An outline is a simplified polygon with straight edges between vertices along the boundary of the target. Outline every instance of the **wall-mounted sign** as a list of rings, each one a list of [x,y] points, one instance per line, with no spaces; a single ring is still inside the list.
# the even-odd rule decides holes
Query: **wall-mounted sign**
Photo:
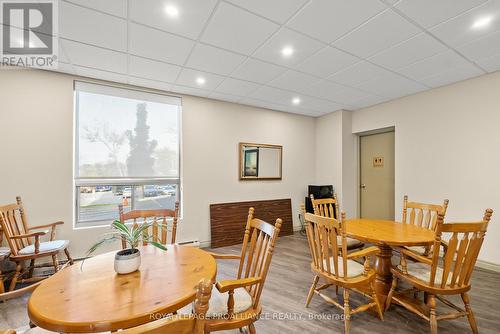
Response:
[[[373,157],[373,167],[383,167],[384,163],[384,158],[382,157]]]

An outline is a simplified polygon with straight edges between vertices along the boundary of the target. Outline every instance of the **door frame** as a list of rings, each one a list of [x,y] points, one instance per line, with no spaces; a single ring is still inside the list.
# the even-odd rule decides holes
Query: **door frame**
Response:
[[[355,143],[356,151],[356,155],[355,153],[357,169],[356,178],[356,192],[357,202],[356,209],[358,217],[361,217],[361,146],[361,142],[360,137],[368,136],[378,134],[385,133],[394,132],[394,150],[396,148],[396,128],[394,125],[389,127],[381,128],[372,130],[355,133],[356,137],[356,145]],[[394,152],[394,163],[396,167],[396,160],[397,156],[396,153],[396,149]],[[394,168],[394,174],[396,174],[396,168]],[[395,196],[393,199],[395,206]],[[396,196],[396,190],[393,195]],[[396,185],[394,183],[394,188]]]

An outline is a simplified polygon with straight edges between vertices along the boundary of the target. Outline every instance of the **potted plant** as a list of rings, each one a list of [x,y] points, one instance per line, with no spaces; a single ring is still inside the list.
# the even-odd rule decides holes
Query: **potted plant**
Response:
[[[87,257],[91,256],[96,250],[105,244],[116,241],[123,241],[127,244],[128,248],[118,251],[115,256],[114,265],[115,271],[119,274],[127,274],[135,271],[139,269],[141,262],[141,255],[139,249],[137,248],[140,243],[146,243],[165,251],[168,249],[162,244],[153,240],[153,236],[149,234],[149,229],[153,224],[153,222],[144,222],[140,224],[134,224],[129,226],[116,219],[111,225],[112,231],[104,234],[102,239],[94,244],[87,252]],[[162,224],[158,224],[158,228],[166,228],[166,226]]]

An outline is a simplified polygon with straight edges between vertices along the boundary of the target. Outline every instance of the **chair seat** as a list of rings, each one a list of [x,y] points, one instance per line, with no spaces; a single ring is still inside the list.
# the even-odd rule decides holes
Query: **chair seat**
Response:
[[[405,248],[419,255],[425,255],[426,249],[426,247],[422,246],[407,246]]]
[[[360,241],[356,239],[348,237],[346,237],[347,244],[347,248],[355,248],[363,246],[363,243]],[[341,236],[337,236],[337,242],[339,249],[342,245],[342,238]]]
[[[50,252],[58,250],[62,250],[66,248],[68,246],[69,242],[68,240],[52,240],[54,241],[42,242],[40,243],[39,250],[40,253]],[[35,246],[33,245],[29,245],[20,250],[19,253],[21,255],[27,255],[34,254],[35,252]]]
[[[228,310],[227,305],[229,296],[228,293],[220,293],[217,289],[213,289],[211,297],[209,303],[209,308],[206,314],[206,318],[211,318],[220,317],[228,314]],[[240,313],[245,311],[252,307],[253,303],[252,298],[248,292],[245,288],[239,288],[234,290],[234,314]]]
[[[407,271],[409,276],[412,276],[428,284],[430,283],[430,278],[431,266],[427,264],[419,262],[407,262]],[[443,273],[443,269],[438,266],[436,270],[435,282],[433,283],[436,285],[440,285],[441,283]],[[447,280],[447,284],[450,284],[451,280],[451,272]],[[398,264],[397,269],[403,273],[403,268]]]
[[[2,260],[9,257],[11,253],[10,248],[6,247],[0,247],[0,260]]]
[[[349,278],[356,277],[362,275],[364,271],[364,266],[361,264],[355,261],[348,259],[347,262],[347,273]],[[339,277],[343,277],[344,276],[343,267],[343,261],[342,257],[339,256],[337,261],[338,263],[338,273]],[[334,258],[330,256],[330,265],[331,271],[333,274],[334,270]],[[327,264],[326,260],[323,260],[323,265],[325,269],[327,265]]]

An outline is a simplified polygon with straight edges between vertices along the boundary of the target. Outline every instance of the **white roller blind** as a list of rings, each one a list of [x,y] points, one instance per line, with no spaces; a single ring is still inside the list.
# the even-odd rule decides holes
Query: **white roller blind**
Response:
[[[160,178],[167,178],[174,179],[179,178],[180,115],[181,105],[181,99],[176,97],[79,82],[75,82],[76,134],[75,174],[77,179],[101,179]]]

